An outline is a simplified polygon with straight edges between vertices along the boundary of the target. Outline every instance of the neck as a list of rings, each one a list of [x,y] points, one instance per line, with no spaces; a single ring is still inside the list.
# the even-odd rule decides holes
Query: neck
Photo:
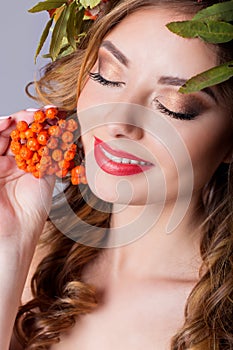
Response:
[[[181,216],[177,214],[173,223],[174,228],[171,233],[167,234],[167,225],[172,214],[175,203],[167,203],[161,211],[160,205],[153,204],[145,206],[137,206],[114,204],[109,233],[109,248],[105,252],[108,261],[107,265],[111,272],[111,278],[117,280],[122,277],[133,276],[140,279],[145,278],[176,279],[190,281],[197,280],[199,268],[201,263],[200,250],[199,252],[201,233],[201,229],[200,225],[204,218],[204,210],[200,200],[195,196],[191,201],[188,209],[180,220],[180,222],[177,221]],[[176,207],[177,213],[181,213],[184,204],[181,200]]]

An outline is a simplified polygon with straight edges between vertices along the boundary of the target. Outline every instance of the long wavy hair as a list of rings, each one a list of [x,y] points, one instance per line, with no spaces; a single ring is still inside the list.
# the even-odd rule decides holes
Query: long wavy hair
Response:
[[[49,251],[39,264],[31,282],[33,298],[19,309],[15,326],[16,333],[24,349],[49,349],[51,345],[59,341],[59,335],[72,327],[81,315],[92,312],[100,302],[98,291],[94,285],[85,283],[82,279],[82,270],[102,254],[101,241],[109,229],[112,205],[101,200],[92,193],[88,185],[78,186],[68,185],[62,194],[55,196],[46,231],[43,235],[41,244],[45,244]],[[171,350],[233,350],[233,329],[232,325],[233,315],[233,174],[232,163],[221,163],[212,177],[203,190],[203,200],[206,218],[202,225],[202,237],[200,248],[203,263],[200,267],[199,280],[188,297],[185,308],[183,325],[171,341]],[[77,51],[44,67],[40,77],[35,83],[37,100],[42,104],[54,104],[63,109],[71,111],[76,108],[78,98],[88,73],[96,61],[99,47],[105,35],[126,16],[142,8],[149,6],[159,6],[172,9],[178,13],[194,13],[203,8],[220,1],[174,0],[127,0],[125,1],[110,1],[105,14],[94,23]],[[229,107],[229,113],[233,114],[233,100],[232,79],[218,86],[221,97]],[[232,42],[217,46],[219,64],[232,59]],[[69,234],[63,234],[63,227]],[[82,236],[82,244],[77,242]]]

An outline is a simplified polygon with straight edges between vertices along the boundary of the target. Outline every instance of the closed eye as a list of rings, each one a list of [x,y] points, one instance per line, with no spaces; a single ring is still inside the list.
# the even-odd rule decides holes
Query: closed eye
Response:
[[[163,105],[157,100],[153,101],[155,102],[157,109],[163,113],[164,114],[172,117],[176,119],[187,120],[191,120],[195,119],[198,115],[199,114],[194,112],[190,113],[186,113],[176,112],[170,110]]]
[[[106,79],[98,73],[90,72],[88,73],[91,79],[98,82],[103,85],[105,86],[116,87],[120,87],[125,84],[124,82],[116,81],[110,81]]]

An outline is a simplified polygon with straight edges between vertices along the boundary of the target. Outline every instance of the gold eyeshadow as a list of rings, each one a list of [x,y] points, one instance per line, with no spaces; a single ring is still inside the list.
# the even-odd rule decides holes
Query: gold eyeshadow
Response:
[[[98,72],[103,75],[105,79],[110,80],[121,80],[122,78],[122,71],[118,65],[114,64],[111,59],[99,57],[98,64]]]
[[[173,111],[178,112],[198,115],[205,112],[206,111],[212,107],[207,95],[207,98],[203,97],[205,96],[200,96],[200,93],[191,94],[187,95],[182,94],[172,88],[170,89],[166,89],[166,91],[160,92],[156,97],[157,100],[161,103],[167,108]]]

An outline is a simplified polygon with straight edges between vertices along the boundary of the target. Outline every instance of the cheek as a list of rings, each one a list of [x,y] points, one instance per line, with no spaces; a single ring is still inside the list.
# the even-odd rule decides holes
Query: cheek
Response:
[[[217,125],[209,125],[209,128],[204,128],[197,133],[193,128],[193,133],[186,138],[185,142],[189,152],[192,163],[194,175],[194,184],[195,188],[200,188],[206,184],[211,178],[218,167],[223,160],[226,152],[228,141],[227,135],[227,131],[223,129]]]
[[[100,106],[98,105],[114,102],[118,99],[118,94],[116,94],[116,89],[112,88],[113,87],[104,86],[99,83],[94,81],[89,78],[80,95],[78,99],[77,108],[77,112],[79,112],[95,106]]]
[[[101,98],[101,94],[96,92],[98,91],[94,86],[93,82],[89,79],[86,84],[81,93],[78,99],[77,110],[77,112],[79,112],[91,107],[92,107],[100,103]]]

